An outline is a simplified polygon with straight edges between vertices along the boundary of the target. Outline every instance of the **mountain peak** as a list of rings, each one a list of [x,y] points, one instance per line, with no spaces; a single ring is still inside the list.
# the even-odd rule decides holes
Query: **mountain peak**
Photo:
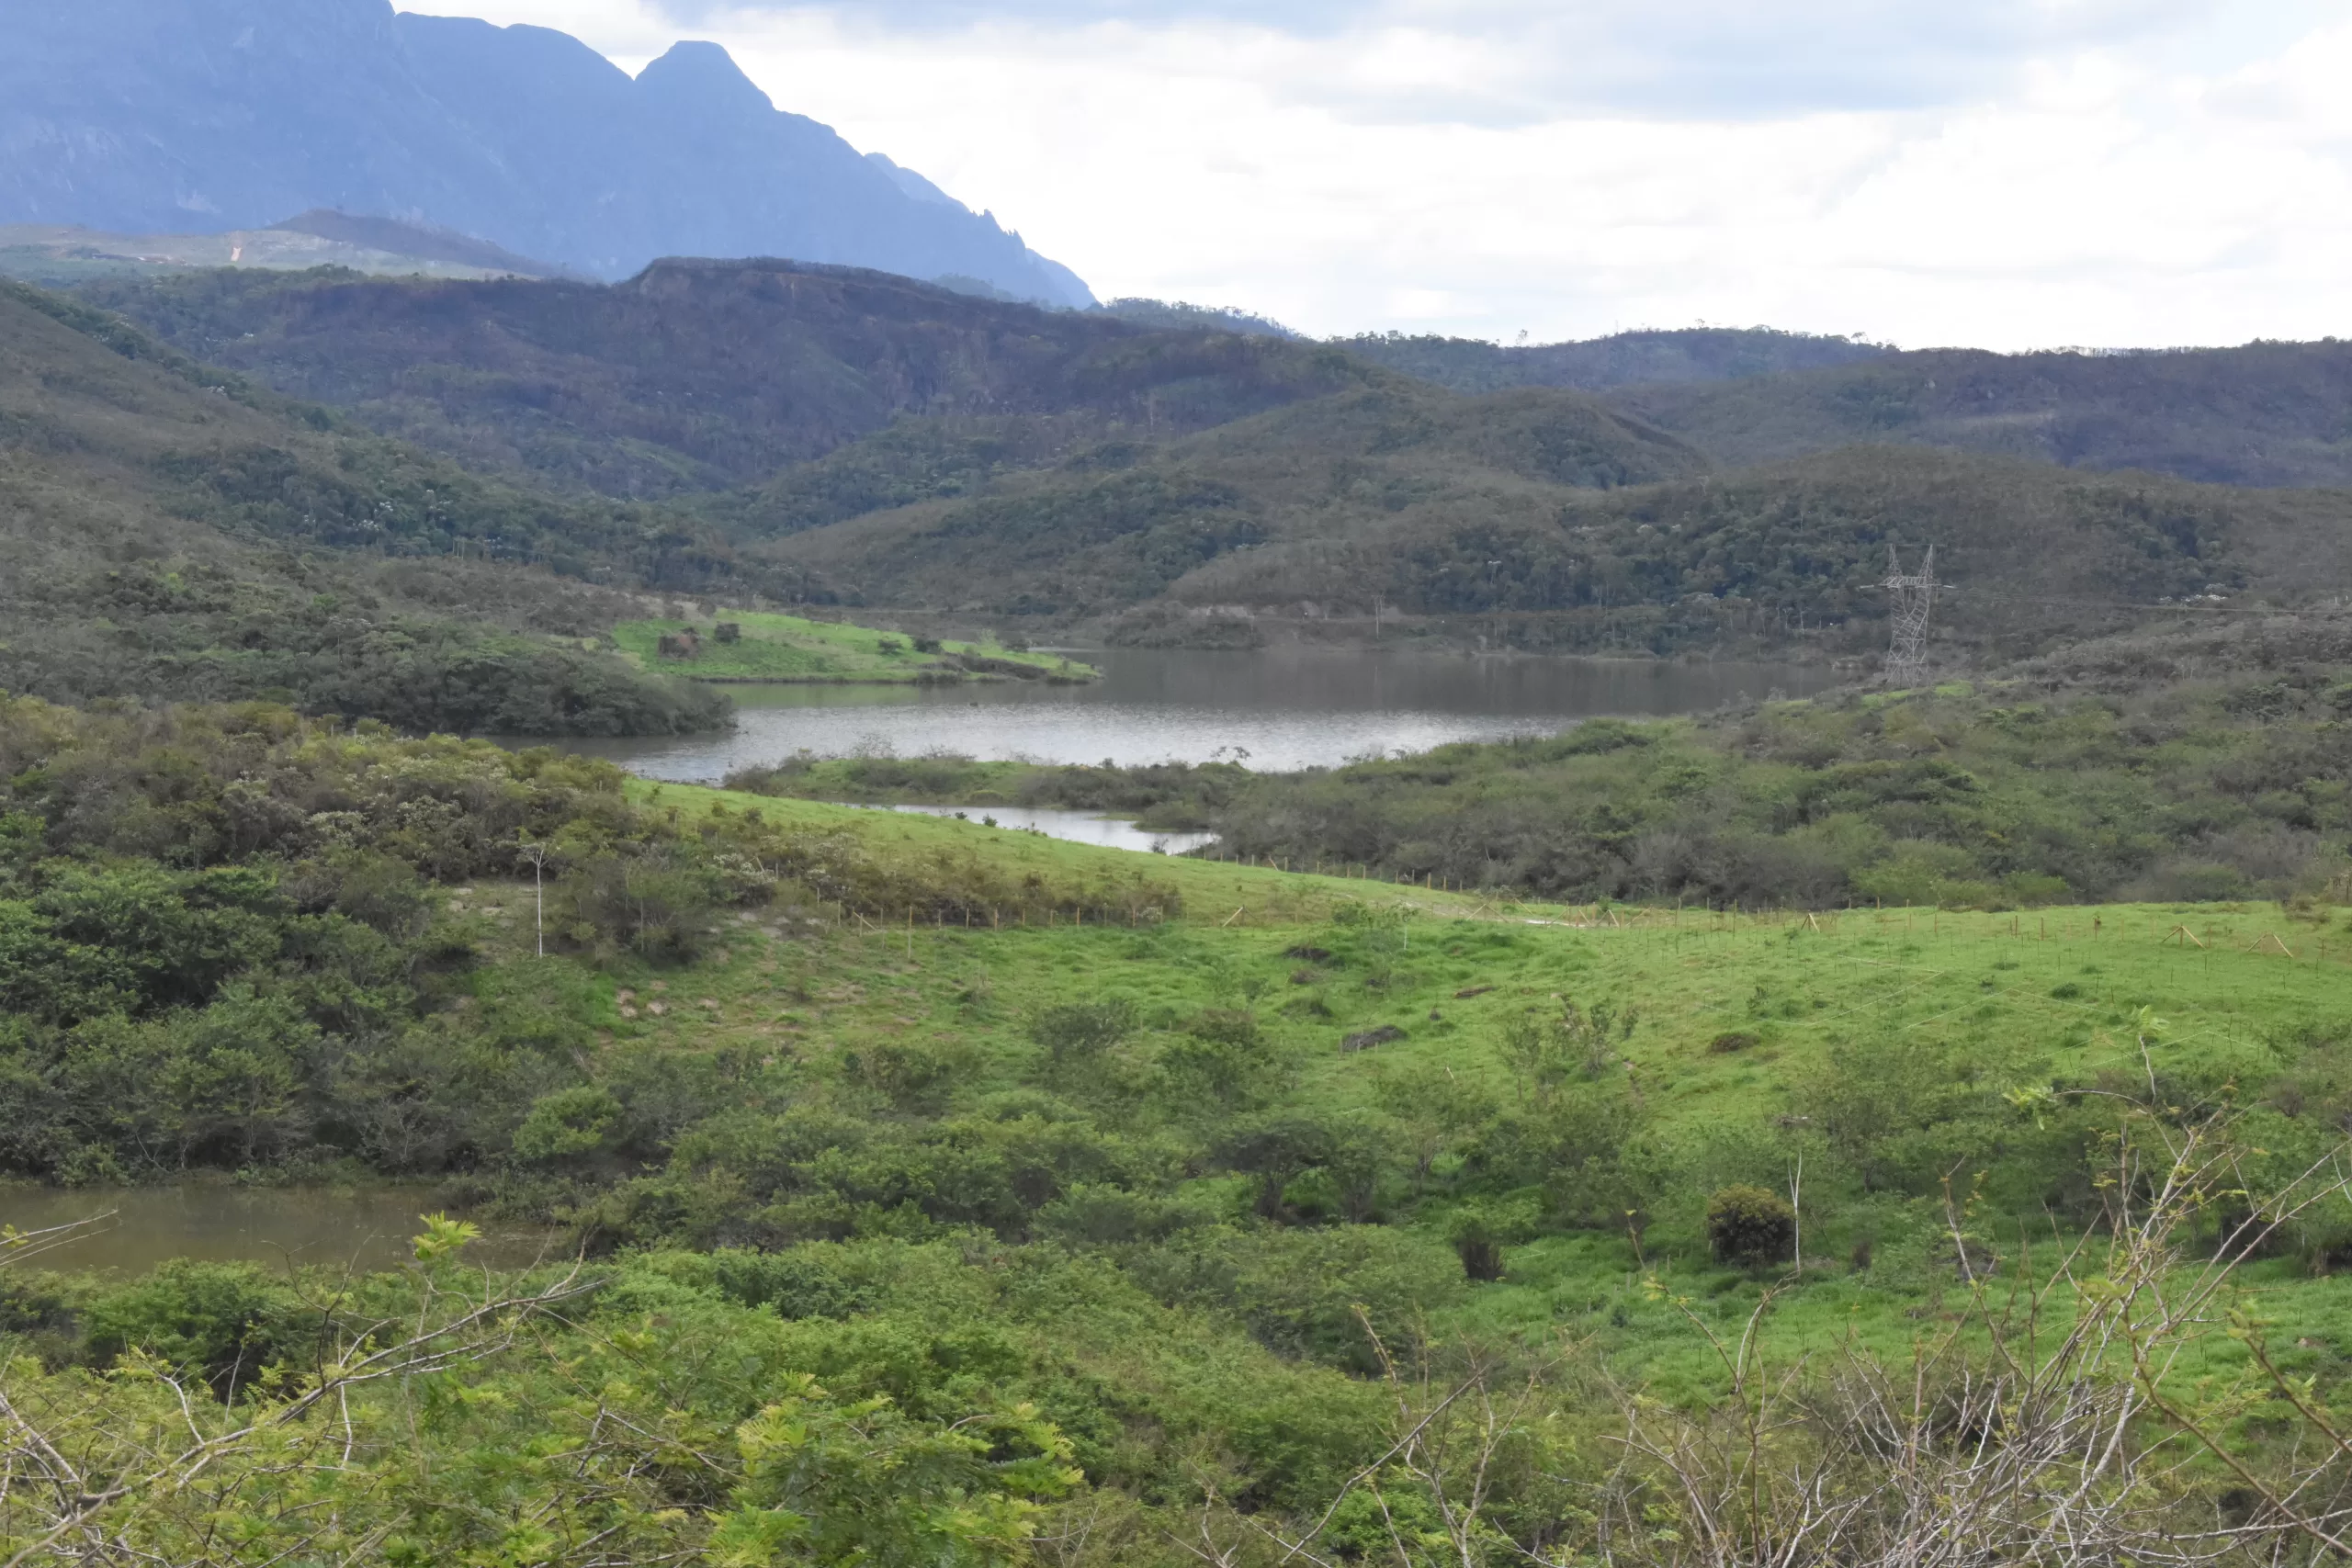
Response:
[[[697,107],[702,112],[775,112],[774,102],[745,74],[723,45],[705,40],[680,40],[645,67],[637,79],[638,87],[662,100]]]
[[[1040,304],[1087,306],[1093,297],[1076,276],[909,173],[871,163],[825,126],[779,110],[718,43],[681,41],[632,77],[582,41],[545,28],[394,11],[389,0],[90,0],[0,3],[0,224],[75,225],[126,234],[186,232],[193,213],[213,232],[263,229],[296,211],[382,216],[481,238],[508,251],[609,279],[629,276],[661,255],[777,256],[927,277],[957,274]]]

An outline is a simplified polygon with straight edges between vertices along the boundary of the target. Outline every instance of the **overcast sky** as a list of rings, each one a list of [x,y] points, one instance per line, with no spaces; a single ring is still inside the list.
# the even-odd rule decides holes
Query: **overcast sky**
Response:
[[[2352,334],[2352,10],[2339,0],[862,0],[834,6],[683,0],[400,0],[402,7],[560,27],[633,70],[684,36],[721,41],[775,101],[918,170],[1080,273],[1098,292],[1243,305],[1318,334],[1386,329],[1548,342],[1640,325],[1766,324],[1929,345],[2152,345]]]

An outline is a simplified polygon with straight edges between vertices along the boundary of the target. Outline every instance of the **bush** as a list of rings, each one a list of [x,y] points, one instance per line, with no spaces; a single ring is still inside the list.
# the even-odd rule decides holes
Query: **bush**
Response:
[[[603,938],[656,962],[691,962],[714,939],[727,891],[717,873],[684,854],[663,848],[633,856],[597,855],[570,869],[554,888],[549,908],[554,923],[585,942]]]
[[[1381,1371],[1372,1335],[1392,1347],[1408,1347],[1431,1317],[1459,1303],[1465,1288],[1452,1250],[1418,1232],[1372,1225],[1343,1225],[1322,1229],[1188,1230],[1130,1261],[1131,1278],[1166,1303],[1193,1306],[1238,1318],[1259,1343],[1284,1358],[1319,1361],[1368,1375]]]
[[[1474,1283],[1499,1280],[1504,1275],[1504,1247],[1532,1240],[1538,1229],[1532,1204],[1524,1201],[1497,1204],[1474,1202],[1455,1212],[1447,1231],[1466,1279]]]
[[[513,1135],[512,1146],[517,1160],[535,1165],[563,1164],[598,1154],[605,1148],[624,1110],[617,1100],[601,1087],[582,1085],[559,1090],[537,1099]]]
[[[1707,1202],[1706,1229],[1716,1260],[1758,1267],[1788,1260],[1794,1235],[1795,1214],[1789,1203],[1773,1192],[1754,1186],[1737,1185],[1718,1190]]]
[[[765,1306],[786,1320],[819,1318],[842,1319],[872,1308],[874,1292],[868,1287],[853,1283],[801,1248],[781,1253],[727,1248],[709,1255],[717,1286],[729,1298],[746,1306]]]
[[[1126,998],[1114,997],[1097,1003],[1070,1004],[1045,1010],[1030,1024],[1032,1040],[1046,1049],[1054,1066],[1091,1059],[1127,1037],[1138,1024],[1135,1005]]]
[[[253,1264],[203,1262],[182,1258],[166,1262],[147,1277],[98,1296],[85,1312],[84,1353],[95,1365],[107,1366],[133,1348],[149,1352],[180,1373],[202,1378],[220,1399],[231,1400],[270,1363],[301,1351],[317,1328],[287,1288]]]

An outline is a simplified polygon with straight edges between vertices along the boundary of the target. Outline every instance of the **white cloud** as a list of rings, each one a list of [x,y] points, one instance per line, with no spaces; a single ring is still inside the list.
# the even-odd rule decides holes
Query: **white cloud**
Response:
[[[1099,291],[1241,304],[1318,333],[1389,328],[1545,339],[1705,320],[1990,346],[2217,342],[2352,332],[2352,25],[2320,25],[2292,0],[1986,0],[1973,7],[1911,0],[1818,0],[1768,8],[1724,0],[1596,0],[1581,7],[1412,0],[1283,13],[1211,3],[1082,7],[1058,0],[980,5],[889,0],[857,11],[702,6],[690,29],[646,0],[442,0],[492,18],[564,28],[632,67],[684,32],[721,40],[775,100],[922,173],[1079,270]]]

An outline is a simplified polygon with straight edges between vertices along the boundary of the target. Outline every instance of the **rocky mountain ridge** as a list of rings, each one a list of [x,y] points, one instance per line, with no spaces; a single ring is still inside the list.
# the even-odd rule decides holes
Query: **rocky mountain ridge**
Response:
[[[1085,284],[983,213],[976,215],[911,172],[861,153],[824,124],[778,110],[716,43],[683,41],[632,77],[577,39],[547,28],[394,12],[385,0],[94,0],[75,6],[20,6],[0,9],[0,223],[75,225],[134,234],[266,228],[293,212],[321,208],[435,225],[598,277],[628,277],[661,255],[772,255],[926,276],[968,276],[1016,298],[1066,307],[1092,303]]]

